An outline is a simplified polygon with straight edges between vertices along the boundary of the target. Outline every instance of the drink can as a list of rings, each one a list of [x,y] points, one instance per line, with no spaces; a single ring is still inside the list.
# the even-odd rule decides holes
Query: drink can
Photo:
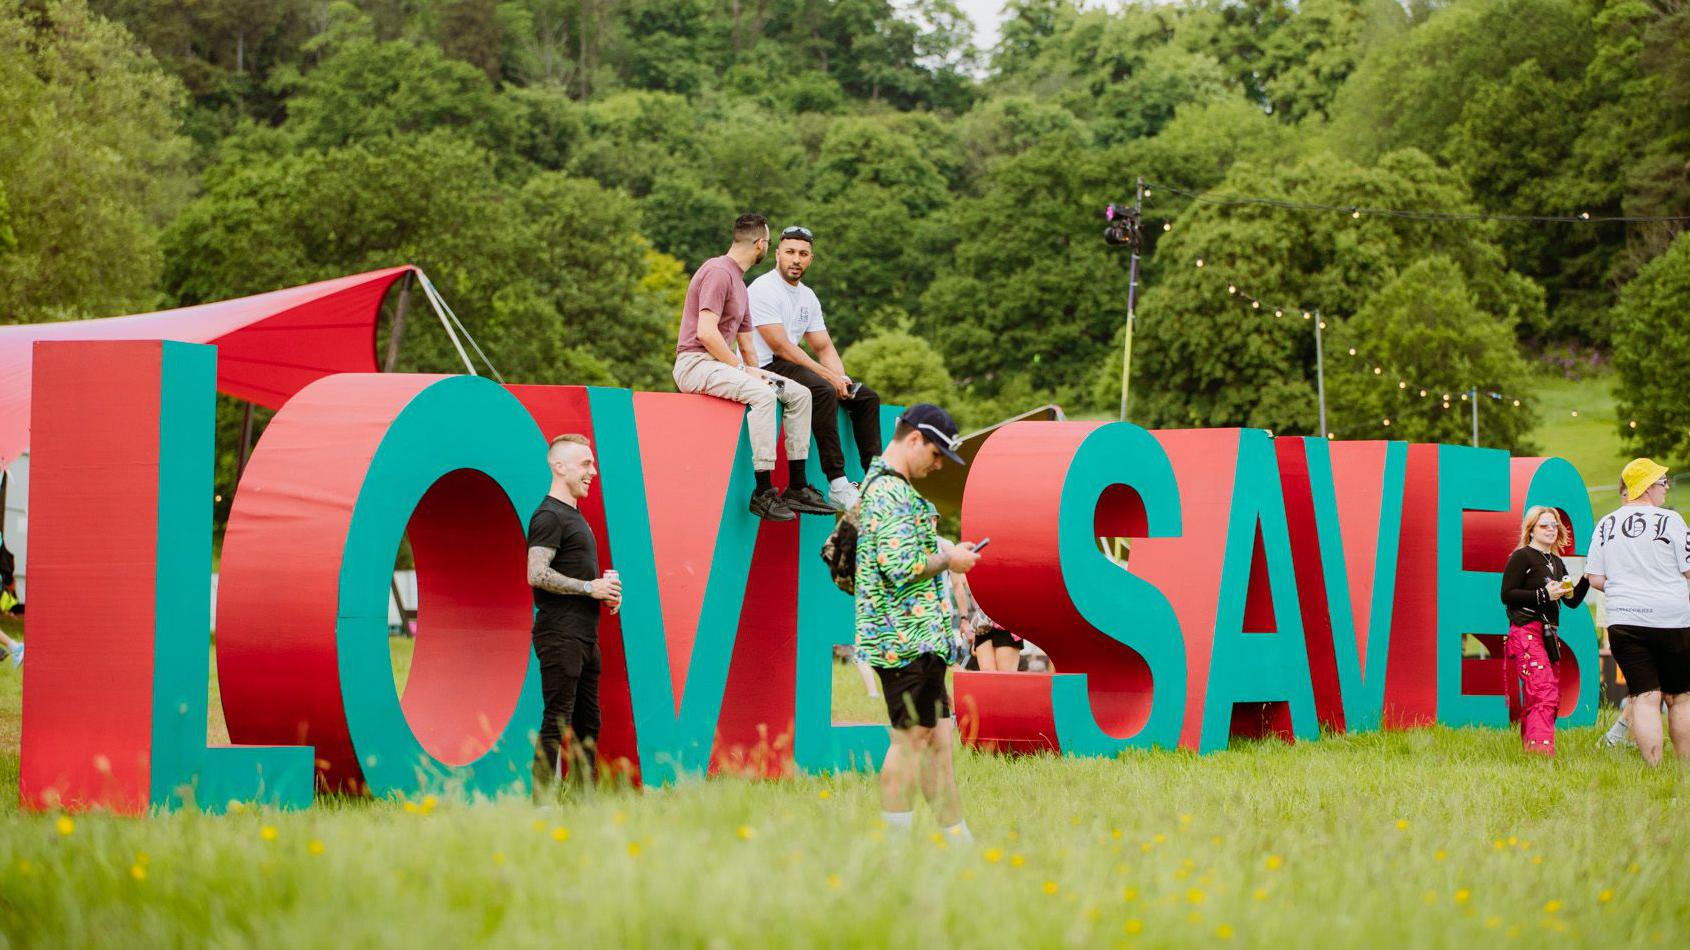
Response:
[[[604,578],[608,580],[619,580],[619,574],[615,569],[610,569],[603,572]],[[620,600],[611,608],[613,613],[619,613],[620,605]]]

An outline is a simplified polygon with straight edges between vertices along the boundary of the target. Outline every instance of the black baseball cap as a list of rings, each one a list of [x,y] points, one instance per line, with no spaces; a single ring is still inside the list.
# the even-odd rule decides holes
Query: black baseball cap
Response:
[[[963,466],[967,464],[956,451],[960,446],[962,441],[958,434],[958,427],[950,414],[937,405],[924,403],[912,406],[905,410],[899,420],[922,433],[926,440],[938,448],[950,461]]]

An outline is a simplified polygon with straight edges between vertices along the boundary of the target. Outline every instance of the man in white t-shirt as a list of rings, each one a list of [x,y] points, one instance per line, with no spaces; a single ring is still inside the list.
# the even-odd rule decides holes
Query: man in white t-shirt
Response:
[[[1690,532],[1681,514],[1664,506],[1669,486],[1666,467],[1644,457],[1628,463],[1622,474],[1626,499],[1622,506],[1599,521],[1589,548],[1586,569],[1592,587],[1605,592],[1610,649],[1625,678],[1631,696],[1632,732],[1643,758],[1652,765],[1659,764],[1663,747],[1660,708],[1663,695],[1669,707],[1669,729],[1677,758],[1690,761],[1690,584]]]
[[[882,450],[879,395],[847,375],[840,356],[826,328],[818,297],[801,279],[812,262],[813,236],[808,228],[794,226],[781,231],[775,267],[748,284],[748,294],[758,367],[803,385],[811,394],[811,428],[817,444],[819,462],[829,483],[828,500],[842,510],[855,503],[857,491],[845,476],[844,457],[838,427],[838,408],[849,416],[863,470]],[[799,342],[807,343],[815,356],[806,353]]]

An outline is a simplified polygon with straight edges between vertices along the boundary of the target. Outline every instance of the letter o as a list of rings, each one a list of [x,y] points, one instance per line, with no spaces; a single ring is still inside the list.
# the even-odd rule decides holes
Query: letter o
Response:
[[[272,419],[241,480],[225,536],[218,606],[217,655],[221,692],[231,740],[243,744],[315,746],[319,789],[379,795],[454,788],[489,794],[530,781],[531,732],[540,716],[538,673],[530,640],[532,600],[525,576],[525,520],[549,487],[544,439],[529,412],[505,389],[482,378],[346,373],[321,380],[300,391]],[[390,576],[399,542],[409,531],[419,584],[419,634],[403,699],[393,687],[387,632]]]

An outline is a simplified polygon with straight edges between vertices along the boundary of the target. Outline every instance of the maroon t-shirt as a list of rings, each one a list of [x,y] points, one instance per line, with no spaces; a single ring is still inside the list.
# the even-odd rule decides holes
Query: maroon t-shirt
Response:
[[[718,328],[723,338],[731,346],[737,333],[753,331],[747,292],[743,279],[744,272],[732,257],[724,255],[705,261],[693,275],[686,294],[676,352],[707,352],[696,334],[700,310],[710,310],[718,314]]]

